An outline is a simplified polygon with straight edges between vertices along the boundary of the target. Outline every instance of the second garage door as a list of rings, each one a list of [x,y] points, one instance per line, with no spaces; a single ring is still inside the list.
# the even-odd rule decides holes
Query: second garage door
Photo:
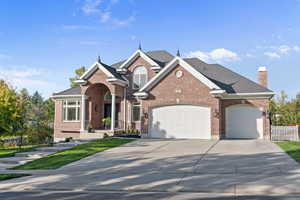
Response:
[[[211,139],[211,125],[210,108],[206,107],[187,105],[175,105],[173,106],[168,106],[160,107],[152,109],[150,128],[149,126],[150,137],[155,138],[175,138],[198,139]]]
[[[263,138],[263,124],[262,111],[261,111],[257,108],[253,106],[245,105],[234,105],[236,106],[231,106],[226,109],[226,137],[229,138],[246,138],[250,139]]]

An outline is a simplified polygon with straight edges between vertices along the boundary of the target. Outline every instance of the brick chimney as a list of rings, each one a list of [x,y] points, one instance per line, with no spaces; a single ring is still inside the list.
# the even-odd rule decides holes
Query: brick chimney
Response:
[[[257,75],[258,81],[258,83],[262,86],[266,88],[268,87],[268,75],[266,67],[262,66],[260,68],[259,66],[258,73],[258,77]]]

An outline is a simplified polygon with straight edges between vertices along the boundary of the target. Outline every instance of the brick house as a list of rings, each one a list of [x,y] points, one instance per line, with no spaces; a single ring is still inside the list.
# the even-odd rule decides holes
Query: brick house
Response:
[[[53,95],[55,102],[55,118],[54,133],[55,141],[62,140],[67,137],[80,138],[90,138],[101,137],[104,133],[112,133],[117,130],[132,128],[139,130],[144,138],[186,138],[209,139],[232,138],[253,138],[268,139],[270,134],[269,120],[267,115],[268,101],[275,94],[267,88],[267,72],[264,66],[258,69],[258,84],[218,64],[208,64],[196,58],[181,58],[178,51],[176,57],[166,51],[153,51],[145,52],[139,49],[126,60],[110,65],[104,64],[99,58],[80,78],[78,87],[68,89]],[[111,117],[111,123],[109,127],[105,126],[101,119]],[[95,133],[88,133],[87,128],[89,123],[95,129]]]

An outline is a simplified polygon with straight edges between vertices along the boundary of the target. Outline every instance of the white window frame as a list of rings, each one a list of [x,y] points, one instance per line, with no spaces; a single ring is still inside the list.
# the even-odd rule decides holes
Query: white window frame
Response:
[[[67,100],[63,100],[62,109],[63,112],[62,113],[63,122],[80,122],[81,102],[81,100],[75,99],[65,99]],[[75,108],[75,118],[77,119],[73,120],[67,120],[68,118],[68,108]],[[68,102],[75,102],[75,105],[68,105]],[[66,115],[66,119],[65,117]]]
[[[139,66],[135,68],[133,72],[132,83],[132,88],[135,89],[139,89],[143,87],[143,86],[147,84],[148,80],[148,72],[146,67],[142,66]],[[138,75],[138,81],[140,85],[141,79],[141,73],[137,74],[135,73],[139,73],[136,71],[143,68],[144,69],[146,73],[145,72],[146,77],[145,84],[142,86],[135,86],[134,79],[135,81],[135,75]]]
[[[140,122],[141,120],[141,104],[137,102],[135,103],[133,103],[132,106],[131,113],[132,117],[132,121],[135,122]],[[134,111],[133,113],[134,107],[139,107],[139,120],[135,120],[134,117]]]

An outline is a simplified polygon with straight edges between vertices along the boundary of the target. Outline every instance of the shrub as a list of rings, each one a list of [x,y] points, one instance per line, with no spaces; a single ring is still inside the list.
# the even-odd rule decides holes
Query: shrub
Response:
[[[42,144],[49,143],[49,141],[52,141],[53,135],[52,137],[53,131],[53,129],[46,126],[41,126],[38,128],[32,128],[32,127],[27,130],[27,136],[29,145],[30,144]]]

